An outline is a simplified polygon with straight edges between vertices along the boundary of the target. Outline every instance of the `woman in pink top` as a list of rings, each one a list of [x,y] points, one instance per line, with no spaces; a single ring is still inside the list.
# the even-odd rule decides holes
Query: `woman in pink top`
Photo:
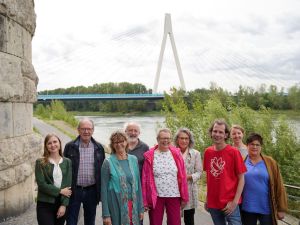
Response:
[[[167,225],[181,225],[180,209],[184,207],[188,201],[188,189],[184,162],[179,149],[171,145],[171,133],[169,129],[164,128],[164,129],[159,130],[157,137],[158,145],[152,148],[144,154],[145,159],[143,167],[142,180],[142,188],[144,205],[146,212],[148,209],[149,215],[150,225],[162,225],[164,211],[166,208],[167,218]]]

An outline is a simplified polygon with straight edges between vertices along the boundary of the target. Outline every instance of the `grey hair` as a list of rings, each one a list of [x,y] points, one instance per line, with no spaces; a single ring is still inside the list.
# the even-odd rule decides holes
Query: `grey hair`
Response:
[[[90,119],[86,117],[85,117],[81,119],[80,120],[78,123],[77,129],[79,129],[82,122],[87,121],[89,121],[92,125],[93,130],[94,128],[94,124],[93,120]]]
[[[158,130],[156,138],[158,142],[160,134],[160,133],[164,132],[169,133],[172,138],[172,133],[170,129],[168,128],[162,128]]]
[[[189,136],[189,148],[193,148],[195,143],[194,136],[192,132],[187,128],[179,128],[176,133],[174,138],[174,142],[177,147],[179,147],[178,140],[179,135],[180,133],[184,133]]]
[[[139,123],[135,122],[126,122],[124,125],[124,131],[126,131],[128,127],[128,126],[132,126],[133,125],[138,127],[139,131],[141,131],[141,125]]]

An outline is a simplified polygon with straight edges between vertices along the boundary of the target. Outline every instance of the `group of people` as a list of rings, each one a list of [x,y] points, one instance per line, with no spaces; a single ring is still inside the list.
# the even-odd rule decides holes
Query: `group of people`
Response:
[[[79,209],[83,205],[84,225],[95,225],[96,207],[101,200],[102,206],[102,218],[105,225],[138,225],[143,224],[144,212],[148,212],[150,225],[161,225],[165,210],[168,225],[180,225],[182,216],[186,225],[195,225],[194,217],[198,202],[198,182],[204,169],[207,174],[207,196],[205,207],[210,214],[215,225],[238,224],[255,225],[259,219],[261,225],[277,224],[277,219],[282,219],[287,209],[286,195],[278,166],[272,158],[261,153],[263,138],[257,133],[251,133],[243,145],[244,129],[237,125],[233,125],[230,130],[226,122],[222,120],[215,120],[209,130],[213,145],[204,150],[203,165],[200,152],[194,149],[195,140],[191,131],[186,128],[178,129],[173,140],[171,130],[164,128],[159,130],[156,138],[157,144],[151,148],[139,138],[141,126],[133,121],[124,125],[124,131],[116,131],[111,134],[109,145],[112,153],[106,158],[103,146],[92,137],[94,130],[94,124],[92,120],[85,118],[79,122],[78,129],[79,136],[73,141],[67,143],[63,152],[60,138],[54,134],[47,135],[44,142],[44,152],[43,157],[37,160],[35,171],[38,188],[37,205],[37,219],[39,224],[45,225],[64,224],[66,220],[68,225],[76,225],[78,221]],[[231,137],[232,145],[225,143]]]

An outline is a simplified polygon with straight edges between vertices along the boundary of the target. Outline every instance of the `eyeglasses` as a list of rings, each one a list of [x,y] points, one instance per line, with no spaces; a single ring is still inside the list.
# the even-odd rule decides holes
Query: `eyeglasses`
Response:
[[[189,140],[189,137],[178,137],[179,140]]]
[[[90,132],[94,129],[92,128],[79,128],[80,131],[85,132],[85,131]]]
[[[120,144],[125,142],[125,140],[121,141],[114,141],[113,144]]]
[[[170,140],[172,138],[159,138],[159,140]]]
[[[253,147],[261,147],[261,145],[259,144],[250,143],[249,145]]]

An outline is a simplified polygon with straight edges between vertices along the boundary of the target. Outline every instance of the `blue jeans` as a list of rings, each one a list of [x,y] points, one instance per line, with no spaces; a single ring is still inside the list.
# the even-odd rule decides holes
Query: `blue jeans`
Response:
[[[87,225],[95,225],[95,221],[97,204],[97,194],[96,185],[92,185],[94,186],[86,187],[87,188],[76,187],[75,192],[75,193],[70,199],[70,200],[67,212],[67,225],[77,225],[79,212],[81,204],[82,203],[83,204],[84,214],[84,224]]]
[[[226,221],[228,224],[229,225],[242,225],[240,213],[238,205],[233,212],[229,215],[226,215],[222,210],[218,209],[208,208],[208,210],[211,215],[214,225],[226,225]]]
[[[272,215],[270,214],[266,214],[268,215],[257,213],[253,213],[245,211],[242,210],[241,212],[243,224],[246,225],[256,225],[257,223],[257,221],[259,221],[261,225],[272,225],[273,223],[272,219]]]

